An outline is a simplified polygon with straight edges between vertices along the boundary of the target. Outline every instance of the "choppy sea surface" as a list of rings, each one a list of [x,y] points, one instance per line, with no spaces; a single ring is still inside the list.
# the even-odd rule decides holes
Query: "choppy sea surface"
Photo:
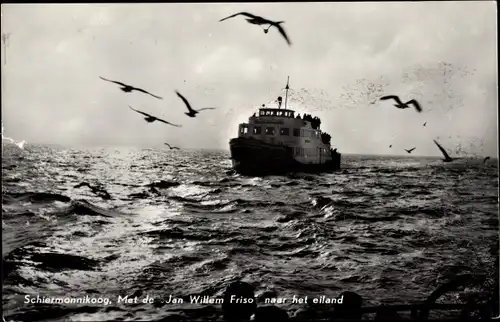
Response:
[[[498,160],[464,159],[445,164],[436,158],[343,155],[343,170],[330,174],[291,174],[287,176],[246,177],[233,173],[228,151],[174,151],[166,149],[115,148],[72,149],[27,144],[23,151],[12,145],[4,145],[2,153],[2,198],[3,314],[7,320],[30,321],[136,320],[221,317],[220,304],[165,303],[157,300],[202,295],[221,298],[227,283],[240,279],[254,285],[258,296],[265,292],[281,297],[325,296],[332,299],[347,290],[359,293],[367,305],[388,304],[408,304],[423,300],[443,281],[461,273],[484,273],[494,279],[498,237]],[[108,298],[112,303],[59,305],[55,304],[25,303],[26,296]],[[104,201],[86,188],[73,188],[82,181],[102,185],[112,197]],[[127,296],[142,299],[147,296],[157,298],[153,304],[117,303],[117,298]],[[288,303],[278,305],[292,316],[305,305]]]

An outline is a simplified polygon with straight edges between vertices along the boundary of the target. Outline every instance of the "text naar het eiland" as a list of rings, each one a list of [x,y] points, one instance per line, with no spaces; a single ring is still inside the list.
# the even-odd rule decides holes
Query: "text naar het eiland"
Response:
[[[322,296],[312,297],[305,296],[301,297],[295,295],[290,298],[283,297],[271,298],[266,298],[264,302],[267,304],[285,304],[283,303],[302,304],[310,303],[319,304],[343,304],[343,295],[338,298],[329,298],[323,295]],[[177,298],[171,295],[165,299],[160,299],[161,302],[168,304],[181,304],[185,303],[196,304],[221,304],[225,301],[223,298],[219,298],[207,296],[190,296],[188,301],[186,301],[182,298]],[[147,295],[148,301],[141,300],[137,297],[131,298],[118,296],[118,303],[126,303],[130,304],[139,303],[153,303],[155,300]],[[246,304],[256,302],[255,298],[238,297],[233,295],[229,298],[229,302],[233,304]]]
[[[144,297],[132,297],[128,296],[117,296],[116,300],[117,304],[145,304],[159,302],[170,304],[181,304],[185,303],[196,304],[222,304],[225,299],[216,297],[204,296],[189,296],[189,302],[183,298],[177,298],[172,295],[166,298],[155,297],[147,295]],[[25,295],[24,303],[39,304],[100,304],[109,305],[114,303],[110,299],[101,297],[97,298],[87,296],[71,298],[69,297],[46,297]],[[300,304],[312,303],[317,304],[343,304],[343,295],[338,298],[330,298],[325,295],[313,297],[306,296],[300,297],[295,295],[290,298],[285,297],[267,298],[263,301],[267,304],[285,304],[283,303]],[[229,302],[233,304],[242,304],[255,303],[257,299],[253,298],[238,297],[233,295],[229,298]]]

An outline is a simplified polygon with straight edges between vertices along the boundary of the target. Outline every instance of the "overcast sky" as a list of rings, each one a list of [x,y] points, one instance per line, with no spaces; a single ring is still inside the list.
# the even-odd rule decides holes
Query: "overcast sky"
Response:
[[[332,144],[344,153],[383,154],[401,154],[402,149],[416,147],[415,155],[441,155],[431,140],[436,138],[453,152],[459,142],[468,153],[497,156],[497,107],[496,4],[488,1],[461,2],[262,3],[90,4],[2,5],[2,34],[9,34],[6,44],[2,43],[2,118],[6,136],[32,143],[51,143],[67,145],[118,145],[157,146],[167,142],[187,148],[228,148],[229,139],[237,135],[238,123],[245,122],[258,106],[284,94],[282,89],[290,75],[291,98],[288,107],[302,113],[306,111],[322,118],[322,130],[332,134]],[[218,23],[221,18],[240,11],[247,11],[276,21],[282,20],[293,45],[289,47],[275,28],[264,34],[262,27],[249,24],[241,16]],[[417,98],[425,112],[395,109],[390,101],[376,101],[383,94],[398,94],[405,100]],[[99,75],[143,88],[165,98],[161,100],[139,93],[123,93],[118,86],[100,80]],[[217,106],[217,110],[201,112],[196,118],[186,117],[184,104],[173,92],[177,89],[189,99],[194,108]],[[140,115],[130,110],[128,105],[184,126],[177,129],[160,123],[147,124]]]

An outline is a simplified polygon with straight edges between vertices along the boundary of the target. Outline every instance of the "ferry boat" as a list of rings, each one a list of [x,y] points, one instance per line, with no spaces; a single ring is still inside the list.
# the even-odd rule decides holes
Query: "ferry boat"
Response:
[[[289,86],[289,79],[288,77],[284,105],[282,109],[282,96],[277,98],[277,108],[267,108],[264,104],[257,115],[253,114],[246,123],[239,124],[238,137],[230,140],[230,152],[234,170],[238,173],[245,175],[262,175],[283,174],[291,172],[328,172],[340,169],[341,163],[341,154],[331,147],[331,136],[320,129],[321,119],[307,114],[301,116],[287,107],[287,102]]]

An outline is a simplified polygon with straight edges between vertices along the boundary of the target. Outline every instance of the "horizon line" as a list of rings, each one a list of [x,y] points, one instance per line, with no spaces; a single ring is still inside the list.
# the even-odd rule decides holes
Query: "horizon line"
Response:
[[[105,144],[101,145],[91,144],[70,144],[48,143],[32,143],[28,142],[26,146],[32,145],[33,146],[59,146],[65,148],[126,148],[149,149],[161,149],[165,146],[161,145],[153,145],[147,146],[116,144]],[[380,156],[397,157],[420,158],[442,158],[442,155],[425,155],[391,154],[383,154],[385,153],[375,154],[364,153],[358,152],[355,153],[339,152],[343,155],[368,156]],[[187,147],[180,150],[216,151],[220,151],[229,152],[229,148],[200,148]],[[471,159],[481,157],[485,157],[489,156],[491,158],[498,159],[499,157],[498,152],[496,156],[485,154],[479,154],[468,156],[457,156],[457,158],[469,158]],[[2,146],[4,143],[2,140]]]

